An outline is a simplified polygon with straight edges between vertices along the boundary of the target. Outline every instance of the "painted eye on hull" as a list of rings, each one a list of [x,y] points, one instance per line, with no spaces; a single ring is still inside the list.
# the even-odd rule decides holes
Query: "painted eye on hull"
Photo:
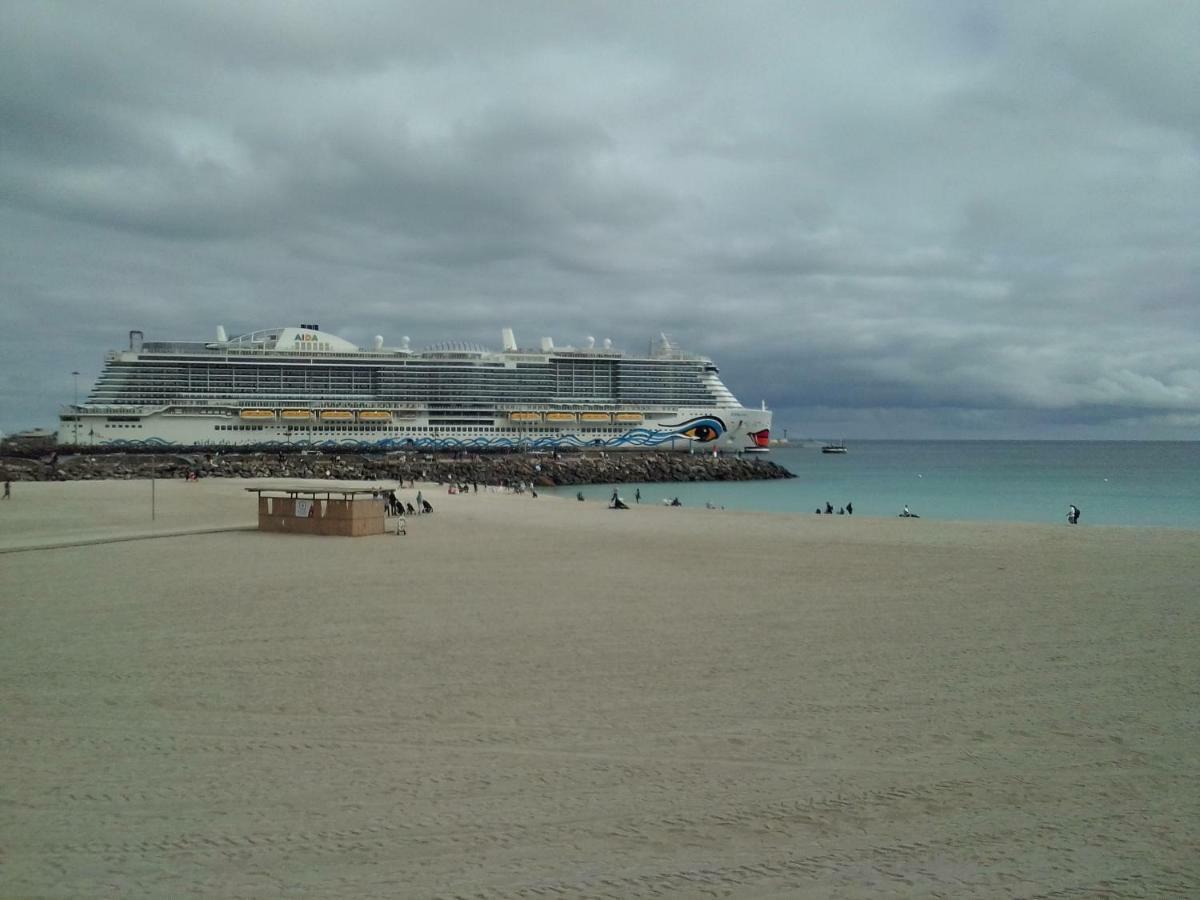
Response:
[[[716,440],[720,434],[720,430],[712,424],[702,423],[698,423],[681,432],[682,436],[698,442],[710,442]]]

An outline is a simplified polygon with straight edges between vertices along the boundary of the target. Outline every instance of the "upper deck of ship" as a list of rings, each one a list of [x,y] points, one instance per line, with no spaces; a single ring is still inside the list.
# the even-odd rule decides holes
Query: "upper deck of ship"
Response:
[[[596,347],[594,339],[588,338],[584,347],[555,346],[551,338],[543,338],[539,348],[518,348],[509,328],[503,332],[504,349],[497,351],[469,341],[445,341],[414,351],[410,346],[410,340],[406,335],[398,348],[385,346],[382,336],[376,336],[371,348],[361,347],[339,336],[312,326],[264,328],[226,339],[221,328],[215,341],[135,341],[131,338],[129,350],[110,352],[110,358],[129,354],[136,357],[155,356],[199,357],[285,357],[302,356],[308,358],[375,360],[383,362],[412,361],[546,362],[552,358],[591,360],[671,360],[712,365],[707,357],[682,351],[664,334],[654,341],[646,353],[632,355],[616,349],[608,339]]]

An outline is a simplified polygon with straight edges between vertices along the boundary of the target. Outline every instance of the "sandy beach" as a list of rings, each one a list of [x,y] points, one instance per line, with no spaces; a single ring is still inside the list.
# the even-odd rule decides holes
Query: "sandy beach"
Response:
[[[408,534],[354,539],[261,534],[242,482],[156,482],[133,482],[17,483],[0,508],[0,696],[5,724],[0,732],[0,895],[16,897],[721,897],[1180,897],[1200,895],[1200,532],[839,517],[790,517],[655,506],[612,512],[599,503],[487,493],[458,496],[424,485],[436,513],[408,520]]]

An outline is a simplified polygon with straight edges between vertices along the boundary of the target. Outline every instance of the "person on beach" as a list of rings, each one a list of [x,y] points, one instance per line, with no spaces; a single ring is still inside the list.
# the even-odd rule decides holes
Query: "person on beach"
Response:
[[[4,482],[3,499],[11,499],[11,482],[8,478]]]
[[[827,501],[825,505],[825,514],[833,514],[833,508],[831,503]]]
[[[847,515],[853,515],[853,506],[851,502],[848,502],[845,507]]]
[[[610,499],[610,503],[614,505],[619,501],[618,489],[614,488]]]
[[[423,496],[421,491],[418,491],[416,499],[416,504],[418,512],[418,516],[424,508]]]
[[[635,489],[635,503],[640,505],[640,499],[641,495],[640,492],[640,488]]]
[[[1069,504],[1067,518],[1069,524],[1077,524],[1079,520],[1080,512],[1079,508],[1073,504]]]

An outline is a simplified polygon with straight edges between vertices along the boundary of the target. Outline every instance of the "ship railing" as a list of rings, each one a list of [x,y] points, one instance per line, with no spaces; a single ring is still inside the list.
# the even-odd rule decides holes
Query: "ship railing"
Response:
[[[160,411],[167,407],[160,405],[149,405],[145,404],[129,405],[114,405],[89,403],[85,402],[76,404],[68,404],[60,406],[60,413],[103,415],[138,415]]]

